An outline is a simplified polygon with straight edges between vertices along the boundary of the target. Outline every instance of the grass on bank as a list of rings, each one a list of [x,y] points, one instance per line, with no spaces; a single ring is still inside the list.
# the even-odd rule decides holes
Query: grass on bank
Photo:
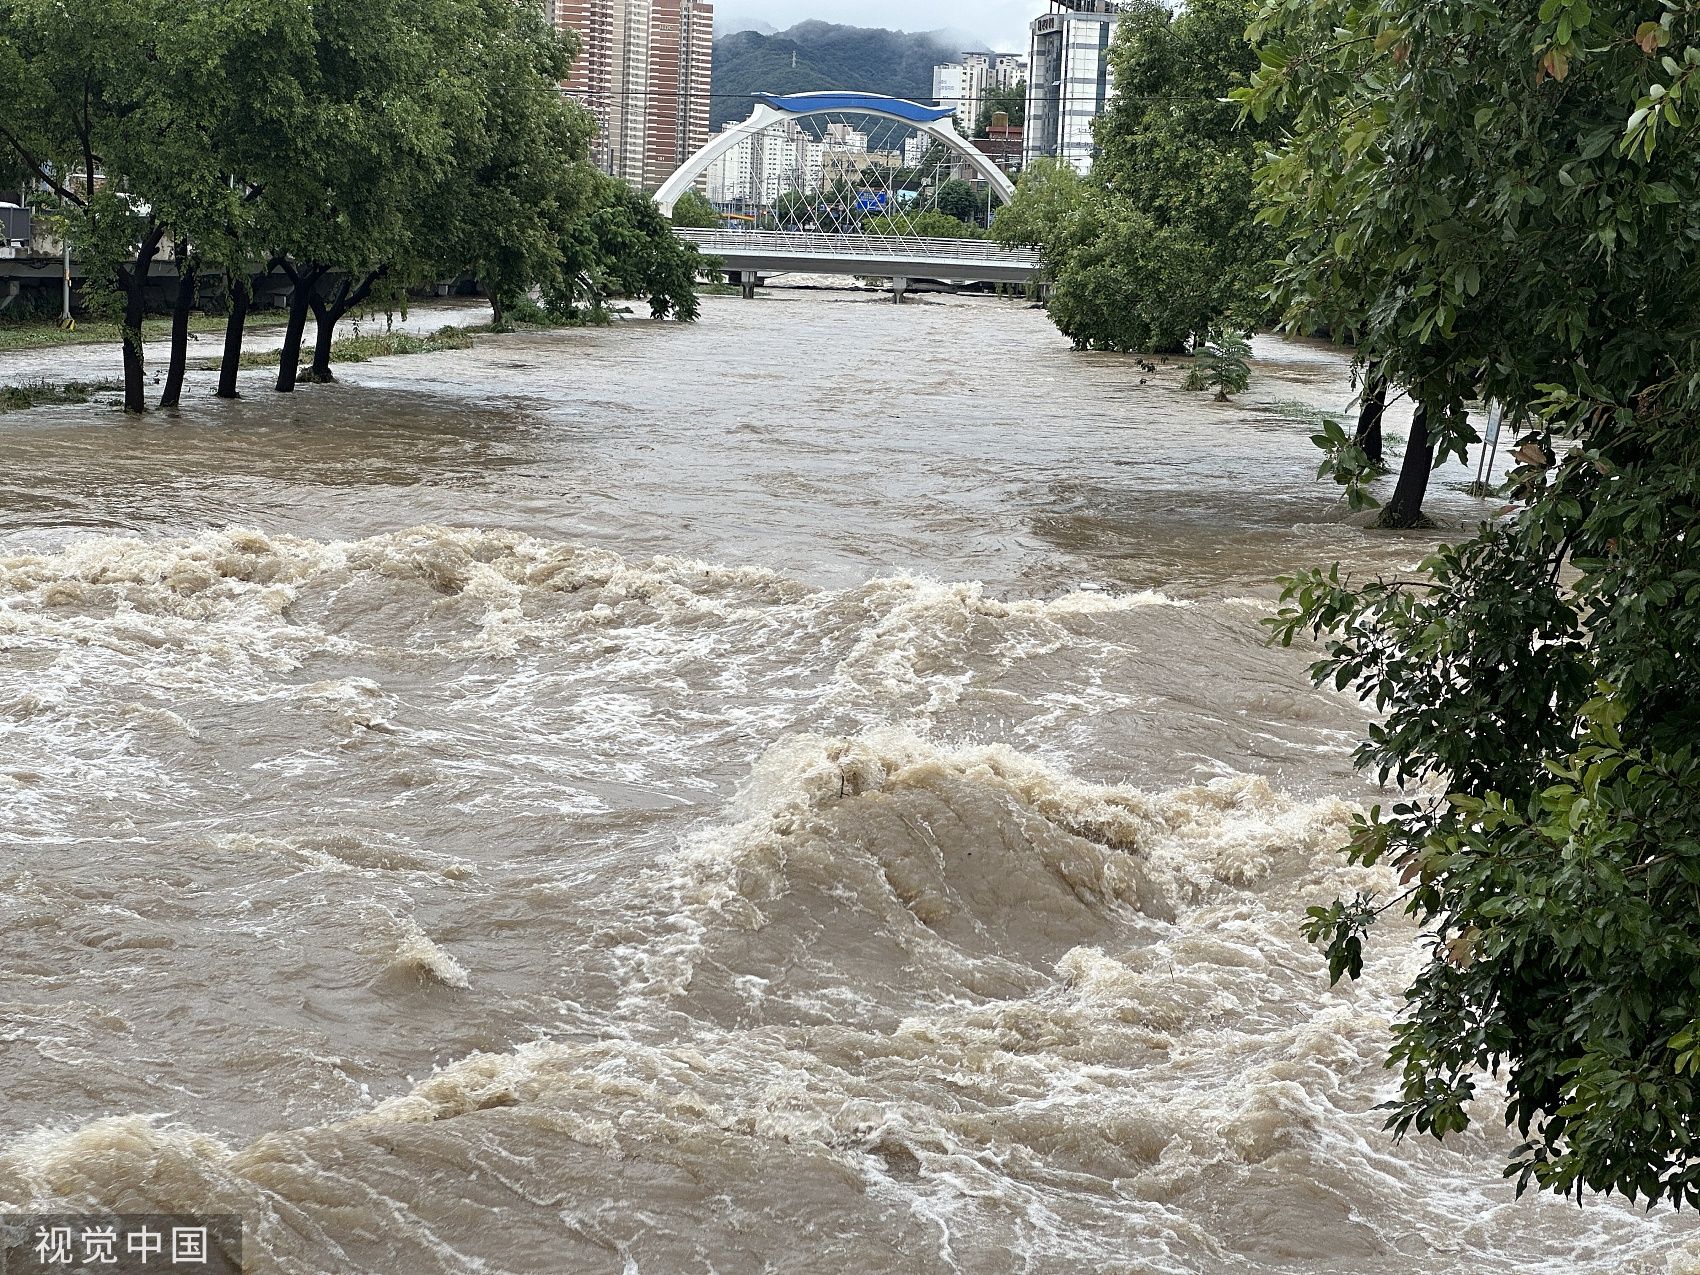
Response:
[[[0,414],[26,410],[41,406],[86,404],[99,394],[121,391],[123,387],[121,382],[74,382],[55,384],[42,381],[32,381],[12,386],[0,386]]]
[[[62,331],[54,319],[35,319],[9,322],[0,317],[0,353],[45,349],[59,346],[118,343],[123,340],[120,324],[91,320],[79,320],[72,331]],[[192,334],[223,333],[227,320],[220,315],[197,314],[191,317],[189,328]],[[144,342],[169,339],[171,324],[169,316],[144,319],[142,327]],[[280,326],[284,319],[259,317],[249,319],[248,330]]]
[[[383,357],[434,353],[472,348],[475,336],[494,331],[490,325],[469,327],[445,327],[433,333],[423,334],[395,331],[346,337],[333,342],[331,349],[332,364],[360,363]],[[245,371],[279,366],[281,350],[244,352],[238,366]],[[195,364],[198,370],[218,370],[221,360],[208,358]]]

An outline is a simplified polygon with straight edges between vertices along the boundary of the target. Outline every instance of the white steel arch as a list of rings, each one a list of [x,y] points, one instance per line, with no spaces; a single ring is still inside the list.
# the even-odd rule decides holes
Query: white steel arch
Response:
[[[997,165],[946,122],[955,112],[879,95],[847,92],[819,92],[782,97],[762,96],[748,120],[716,135],[686,161],[659,189],[654,197],[662,213],[670,217],[678,201],[716,159],[746,139],[775,124],[814,115],[849,112],[873,115],[912,127],[956,152],[989,182],[993,191],[1006,203],[1014,197],[1016,187]]]

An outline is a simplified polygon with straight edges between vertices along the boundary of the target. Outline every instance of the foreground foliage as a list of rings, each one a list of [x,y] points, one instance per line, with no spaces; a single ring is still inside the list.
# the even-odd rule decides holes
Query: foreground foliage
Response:
[[[1395,384],[1410,387],[1441,456],[1474,440],[1464,409],[1476,397],[1500,399],[1522,423],[1507,517],[1434,554],[1411,579],[1351,580],[1337,567],[1290,579],[1276,637],[1324,639],[1317,679],[1362,695],[1383,712],[1358,754],[1362,765],[1411,794],[1359,821],[1348,854],[1359,863],[1389,862],[1405,883],[1397,897],[1341,900],[1308,918],[1337,978],[1358,975],[1375,917],[1401,906],[1429,933],[1429,959],[1410,991],[1390,1054],[1403,1082],[1389,1127],[1445,1136],[1470,1124],[1483,1075],[1497,1072],[1509,1094],[1502,1117],[1526,1138],[1506,1171],[1525,1187],[1700,1205],[1700,528],[1700,137],[1688,126],[1700,80],[1700,7],[1678,0],[1652,6],[1563,0],[1506,8],[1480,0],[1334,0],[1304,7],[1270,2],[1259,21],[1264,70],[1242,97],[1251,112],[1291,111],[1296,131],[1263,176],[1265,193],[1292,246],[1280,276],[1289,322],[1349,333]]]

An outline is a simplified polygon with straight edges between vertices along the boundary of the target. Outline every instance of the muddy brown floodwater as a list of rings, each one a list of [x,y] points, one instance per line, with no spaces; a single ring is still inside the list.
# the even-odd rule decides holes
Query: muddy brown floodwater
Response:
[[[795,291],[706,303],[702,322],[488,338],[474,350],[347,367],[339,385],[219,404],[198,373],[187,412],[131,423],[104,406],[41,410],[0,419],[0,1205],[11,1208],[243,1214],[253,1272],[946,1273],[1688,1271],[1700,1258],[1686,1217],[1513,1196],[1498,1174],[1509,1145],[1486,1092],[1477,1129],[1442,1146],[1381,1134],[1386,1033],[1418,954],[1416,934],[1395,929],[1358,984],[1334,990],[1297,929],[1305,905],[1385,883],[1332,854],[1353,804],[1373,795],[1349,764],[1362,710],[1306,684],[1303,655],[1261,644],[1276,574],[1340,558],[1363,572],[1408,567],[1435,539],[1359,531],[1313,474],[1312,418],[1351,399],[1347,363],[1324,347],[1261,341],[1254,390],[1228,406],[1178,391],[1176,369],[1071,352],[1040,312],[985,298],[895,307],[855,294]],[[0,381],[84,371],[109,350],[0,359]],[[1458,470],[1439,475],[1431,511],[1457,526],[1484,516]]]

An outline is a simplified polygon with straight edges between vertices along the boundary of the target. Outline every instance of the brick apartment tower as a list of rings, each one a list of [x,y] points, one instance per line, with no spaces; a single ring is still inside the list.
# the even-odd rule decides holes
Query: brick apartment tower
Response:
[[[599,124],[594,158],[602,168],[640,188],[654,191],[689,155],[707,141],[712,64],[713,6],[708,0],[554,0],[557,25],[577,32],[582,48],[565,88],[588,107]]]

